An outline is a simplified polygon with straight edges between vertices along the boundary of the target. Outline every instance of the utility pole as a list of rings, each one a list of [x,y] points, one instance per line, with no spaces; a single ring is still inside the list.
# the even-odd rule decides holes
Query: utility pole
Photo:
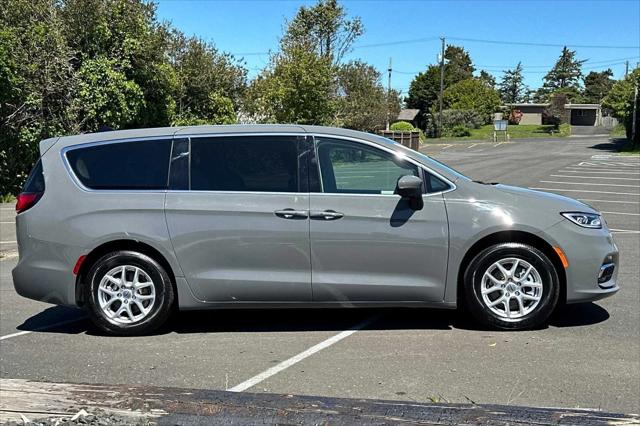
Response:
[[[390,109],[391,87],[392,65],[392,58],[389,59],[388,74],[388,78],[387,99],[387,113],[386,130],[389,131],[390,129],[390,116],[391,112]]]
[[[445,57],[444,59],[445,51],[445,38],[440,36],[441,41],[441,45],[440,68],[440,86],[439,107],[438,130],[438,136],[442,138],[442,120],[443,102],[444,80],[444,71]]]
[[[637,142],[636,138],[637,136],[637,115],[638,93],[638,83],[636,78],[634,97],[634,101],[632,119],[631,143],[632,144],[636,144]]]
[[[628,59],[625,63],[625,78],[627,78],[628,74],[629,66],[629,62]]]

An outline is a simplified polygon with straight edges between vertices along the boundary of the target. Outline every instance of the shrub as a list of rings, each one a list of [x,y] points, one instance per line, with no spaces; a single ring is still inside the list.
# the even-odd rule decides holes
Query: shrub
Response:
[[[470,129],[467,127],[463,125],[457,125],[450,129],[445,129],[444,134],[444,136],[455,137],[466,137],[471,135]]]
[[[471,110],[444,110],[442,116],[443,135],[449,135],[450,132],[454,127],[459,126],[469,129],[476,129],[481,127],[485,121],[481,113]],[[427,127],[427,134],[431,137],[437,136],[438,113],[435,111],[428,116]]]
[[[404,121],[400,121],[395,123],[394,123],[390,126],[390,130],[395,131],[413,131],[417,130],[411,123]]]

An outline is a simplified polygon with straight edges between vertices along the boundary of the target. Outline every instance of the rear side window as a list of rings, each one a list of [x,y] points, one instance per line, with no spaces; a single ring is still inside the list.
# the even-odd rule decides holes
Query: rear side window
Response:
[[[236,136],[230,137],[191,138],[191,190],[226,191],[281,192],[299,192],[298,180],[298,143],[296,137],[280,136]]]
[[[91,189],[150,190],[167,188],[169,166],[171,147],[171,140],[159,140],[137,141],[98,145],[70,150],[66,154],[69,163],[74,172],[83,185]]]
[[[45,188],[45,183],[43,173],[43,169],[42,165],[41,160],[38,160],[29,175],[23,187],[22,192],[25,193],[40,193],[44,192]]]

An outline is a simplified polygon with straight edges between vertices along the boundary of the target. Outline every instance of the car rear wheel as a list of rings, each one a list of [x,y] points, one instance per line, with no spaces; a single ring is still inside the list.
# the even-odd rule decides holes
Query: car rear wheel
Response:
[[[560,287],[557,272],[552,262],[543,252],[532,246],[518,243],[503,243],[488,247],[475,256],[468,266],[464,278],[464,297],[467,308],[474,317],[484,325],[502,329],[517,330],[534,328],[546,322],[559,301]]]
[[[88,308],[91,319],[102,330],[110,334],[125,335],[135,335],[149,333],[161,326],[169,317],[174,298],[172,283],[167,273],[159,263],[144,254],[132,251],[116,251],[101,257],[91,268],[88,274],[89,296]]]

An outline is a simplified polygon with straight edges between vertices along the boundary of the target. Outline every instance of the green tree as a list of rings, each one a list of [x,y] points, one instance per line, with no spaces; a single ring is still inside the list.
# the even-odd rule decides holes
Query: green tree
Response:
[[[576,52],[569,50],[565,45],[559,58],[552,69],[545,75],[543,85],[538,91],[538,99],[548,99],[549,95],[557,92],[565,94],[571,101],[578,101],[580,96],[580,83],[583,75],[581,68],[585,60],[580,60],[576,59]]]
[[[387,120],[387,114],[392,119],[399,113],[400,105],[398,94],[394,91],[388,95],[380,80],[381,74],[372,66],[360,61],[353,61],[341,66],[338,71],[338,88],[337,107],[335,125],[348,128],[365,131],[372,131],[384,128]]]
[[[127,79],[123,71],[123,67],[117,59],[86,59],[77,74],[79,81],[75,94],[73,107],[79,119],[78,124],[81,128],[92,131],[96,131],[103,125],[115,128],[126,128],[133,122],[144,105],[144,96],[141,88],[133,81]]]
[[[175,114],[171,124],[228,124],[236,121],[235,113],[240,105],[246,85],[246,70],[230,55],[221,53],[211,45],[197,38],[185,38],[182,34],[174,36],[171,59],[176,75],[176,86],[174,95],[175,105]]]
[[[308,124],[325,125],[331,123],[335,109],[335,103],[332,98],[334,91],[334,74],[332,65],[329,58],[319,56],[315,51],[296,46],[288,48],[272,57],[272,62],[269,68],[254,80],[248,90],[245,106],[246,111],[253,117],[250,121]]]
[[[634,98],[636,89],[640,84],[640,67],[632,71],[626,78],[616,81],[613,85],[607,96],[603,100],[603,106],[611,111],[614,117],[618,118],[624,125],[627,133],[627,138],[631,140],[632,123],[634,103],[638,103],[638,99]],[[631,142],[636,146],[640,145],[640,112],[636,113],[636,132],[635,139]],[[635,107],[640,108],[640,104]]]
[[[67,46],[62,30],[62,21],[53,0],[5,0],[0,9],[0,194],[17,193],[32,165],[38,157],[38,141],[57,135],[75,127],[69,111],[77,80],[68,61],[75,55]]]
[[[439,98],[440,88],[440,65],[430,65],[425,72],[421,72],[412,80],[406,100],[407,107],[421,110],[418,121],[420,127],[424,129],[426,126],[426,115]],[[474,68],[469,54],[461,47],[450,45],[445,49],[444,85],[445,89],[463,80],[469,79],[473,77]]]
[[[488,85],[489,87],[494,88],[496,87],[496,80],[494,76],[488,72],[482,69],[478,78],[481,81]]]
[[[489,87],[483,82],[475,78],[470,78],[459,82],[449,87],[445,90],[443,99],[445,108],[456,110],[471,110],[480,114],[486,122],[489,122],[492,113],[496,111],[500,104],[500,97],[496,90]]]
[[[602,101],[607,95],[613,86],[615,80],[613,80],[613,72],[610,68],[601,72],[591,71],[584,79],[584,85],[583,100],[587,103],[601,103]]]
[[[349,52],[354,41],[363,34],[364,30],[362,23],[359,17],[348,19],[346,12],[337,0],[321,0],[311,7],[301,6],[296,15],[287,25],[287,29],[281,41],[282,48],[297,46],[306,46],[314,50],[319,56],[328,58],[333,64],[337,64],[341,61],[345,54]]]
[[[524,85],[523,69],[522,65],[519,61],[515,68],[504,71],[499,86],[499,91],[502,101],[509,104],[523,102],[528,89],[526,85]]]

